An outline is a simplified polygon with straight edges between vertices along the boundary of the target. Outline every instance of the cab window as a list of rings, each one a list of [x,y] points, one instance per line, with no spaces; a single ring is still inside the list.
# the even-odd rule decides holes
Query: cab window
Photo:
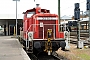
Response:
[[[28,12],[27,14],[27,18],[31,17],[34,13],[35,15],[35,12]]]

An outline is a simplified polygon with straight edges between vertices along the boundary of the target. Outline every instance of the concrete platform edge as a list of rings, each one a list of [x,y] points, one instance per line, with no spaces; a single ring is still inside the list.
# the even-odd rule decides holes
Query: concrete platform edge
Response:
[[[21,51],[21,55],[23,56],[24,60],[31,60],[25,51],[22,47],[18,39],[16,39],[18,43],[21,47],[22,48]]]

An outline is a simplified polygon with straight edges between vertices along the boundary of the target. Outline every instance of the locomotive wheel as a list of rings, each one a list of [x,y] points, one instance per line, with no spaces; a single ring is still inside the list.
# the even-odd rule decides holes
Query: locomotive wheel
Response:
[[[61,41],[60,44],[61,50],[65,51],[63,50],[65,50],[66,42],[65,41]]]

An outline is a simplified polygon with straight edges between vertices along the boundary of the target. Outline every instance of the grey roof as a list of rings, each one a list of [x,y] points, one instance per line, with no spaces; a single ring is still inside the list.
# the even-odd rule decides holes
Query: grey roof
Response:
[[[85,18],[80,18],[80,22],[89,21],[89,17]]]
[[[82,22],[89,21],[89,17],[85,18],[82,18],[84,19],[80,18],[80,22]],[[62,21],[61,24],[63,24],[68,23],[68,21],[78,21],[76,20],[66,20],[66,21]]]
[[[16,19],[16,14],[0,14],[0,19]],[[17,14],[17,19],[23,19],[23,14]]]
[[[65,20],[72,19],[72,17],[64,15],[64,16],[61,17],[62,20]]]

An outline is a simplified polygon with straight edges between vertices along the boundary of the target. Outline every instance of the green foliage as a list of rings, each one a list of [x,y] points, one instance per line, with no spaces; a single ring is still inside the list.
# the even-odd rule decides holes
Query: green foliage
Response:
[[[78,56],[82,58],[84,60],[90,60],[90,56],[84,53],[83,55],[83,53],[78,55]]]

